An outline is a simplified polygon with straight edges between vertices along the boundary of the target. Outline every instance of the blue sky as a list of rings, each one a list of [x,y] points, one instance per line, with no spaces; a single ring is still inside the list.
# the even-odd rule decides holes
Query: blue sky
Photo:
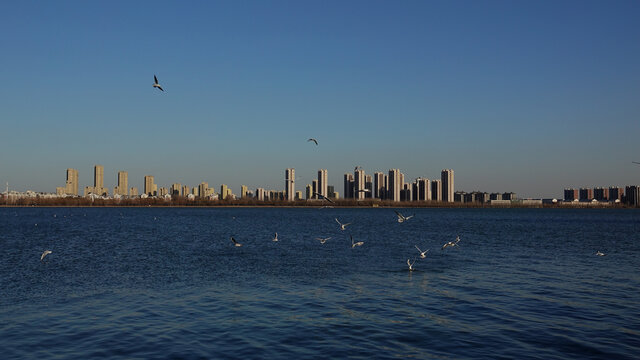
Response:
[[[142,188],[144,174],[154,175],[160,187],[178,182],[192,186],[204,181],[217,188],[224,182],[238,194],[241,185],[283,190],[285,169],[296,167],[298,191],[316,177],[317,169],[328,168],[329,181],[342,194],[342,175],[359,165],[368,173],[399,167],[410,181],[417,177],[439,178],[441,169],[454,168],[456,190],[511,191],[523,197],[560,197],[565,187],[621,186],[640,183],[640,151],[638,137],[640,126],[640,1],[358,1],[48,2],[5,2],[0,8],[0,181],[17,190],[53,191],[64,184],[66,168],[79,169],[81,187],[92,185],[94,164],[105,166],[105,183],[112,191],[119,170],[129,171],[129,185]],[[162,93],[151,87],[155,73],[166,91]],[[319,139],[317,147],[306,141],[310,136]]]

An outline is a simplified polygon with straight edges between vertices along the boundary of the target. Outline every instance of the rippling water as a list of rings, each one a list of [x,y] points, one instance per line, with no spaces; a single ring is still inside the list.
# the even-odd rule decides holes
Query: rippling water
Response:
[[[243,358],[293,359],[316,358],[552,359],[634,359],[640,354],[640,212],[633,210],[471,209],[403,209],[404,215],[415,214],[407,223],[398,223],[391,209],[201,208],[1,208],[0,213],[0,346],[2,359],[64,358]],[[417,259],[412,273],[405,262],[420,255],[414,246],[430,250],[426,259]],[[460,246],[441,250],[442,245],[460,235]],[[354,223],[341,232],[334,218]],[[352,249],[349,234],[365,245]],[[39,257],[46,248],[54,251],[41,262]],[[235,248],[229,238],[233,236],[245,246]],[[323,246],[315,237],[332,237]],[[594,256],[599,249],[608,256]],[[279,242],[271,240],[277,230]]]

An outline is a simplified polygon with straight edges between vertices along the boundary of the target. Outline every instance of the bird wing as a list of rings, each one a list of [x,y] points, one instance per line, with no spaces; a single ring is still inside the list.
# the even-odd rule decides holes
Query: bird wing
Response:
[[[345,227],[351,224],[352,223],[347,223],[342,225],[344,226]]]
[[[238,242],[232,237],[231,236],[231,241],[235,244]]]
[[[155,84],[158,84],[158,81],[156,75],[154,75],[154,78]]]
[[[311,141],[312,141],[317,145],[318,145],[318,141],[315,139],[313,138],[308,139],[308,142]]]
[[[161,90],[162,91],[164,91],[162,87],[158,85],[157,88]]]
[[[331,203],[333,203],[335,202],[330,199],[326,197],[323,197],[324,199]]]
[[[417,250],[421,253],[423,252],[420,250],[421,249],[416,246],[418,245],[415,245],[416,249],[419,249]]]
[[[342,225],[338,219],[336,217],[335,220],[339,225]]]

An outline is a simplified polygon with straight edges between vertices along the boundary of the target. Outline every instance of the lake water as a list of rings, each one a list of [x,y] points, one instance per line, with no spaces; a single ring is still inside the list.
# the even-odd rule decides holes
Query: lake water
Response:
[[[337,358],[506,359],[637,359],[640,353],[640,210],[496,209],[399,209],[406,215],[416,214],[408,222],[398,223],[393,209],[203,208],[0,208],[0,346],[2,359],[80,359],[103,358],[142,359],[158,358],[315,359]],[[460,236],[459,246],[441,250],[442,245]],[[352,224],[341,232],[335,218]],[[430,252],[421,260],[416,246]],[[416,259],[413,272],[408,270],[407,261]],[[365,244],[352,248],[350,237]],[[53,250],[41,263],[40,256],[46,250]],[[324,245],[314,238],[331,237]],[[234,247],[231,235],[244,246]],[[279,242],[271,241],[277,231]]]

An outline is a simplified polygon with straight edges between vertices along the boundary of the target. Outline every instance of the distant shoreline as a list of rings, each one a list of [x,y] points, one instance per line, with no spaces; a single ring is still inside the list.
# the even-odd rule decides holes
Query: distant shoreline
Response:
[[[406,201],[402,202],[380,201],[367,200],[363,201],[345,200],[338,200],[333,203],[318,201],[307,201],[303,200],[294,202],[278,201],[226,200],[191,200],[177,199],[173,200],[155,199],[124,199],[120,200],[110,199],[90,199],[77,197],[79,198],[46,199],[38,198],[24,198],[16,199],[7,203],[0,204],[0,208],[35,207],[80,207],[87,208],[94,207],[98,208],[103,207],[143,208],[147,207],[162,208],[291,208],[428,208],[470,208],[487,209],[510,208],[549,208],[572,209],[632,209],[636,207],[621,203],[603,202],[567,202],[545,203],[526,203],[515,201],[509,204],[502,203],[498,204],[483,203],[437,202],[433,201],[425,202]]]

